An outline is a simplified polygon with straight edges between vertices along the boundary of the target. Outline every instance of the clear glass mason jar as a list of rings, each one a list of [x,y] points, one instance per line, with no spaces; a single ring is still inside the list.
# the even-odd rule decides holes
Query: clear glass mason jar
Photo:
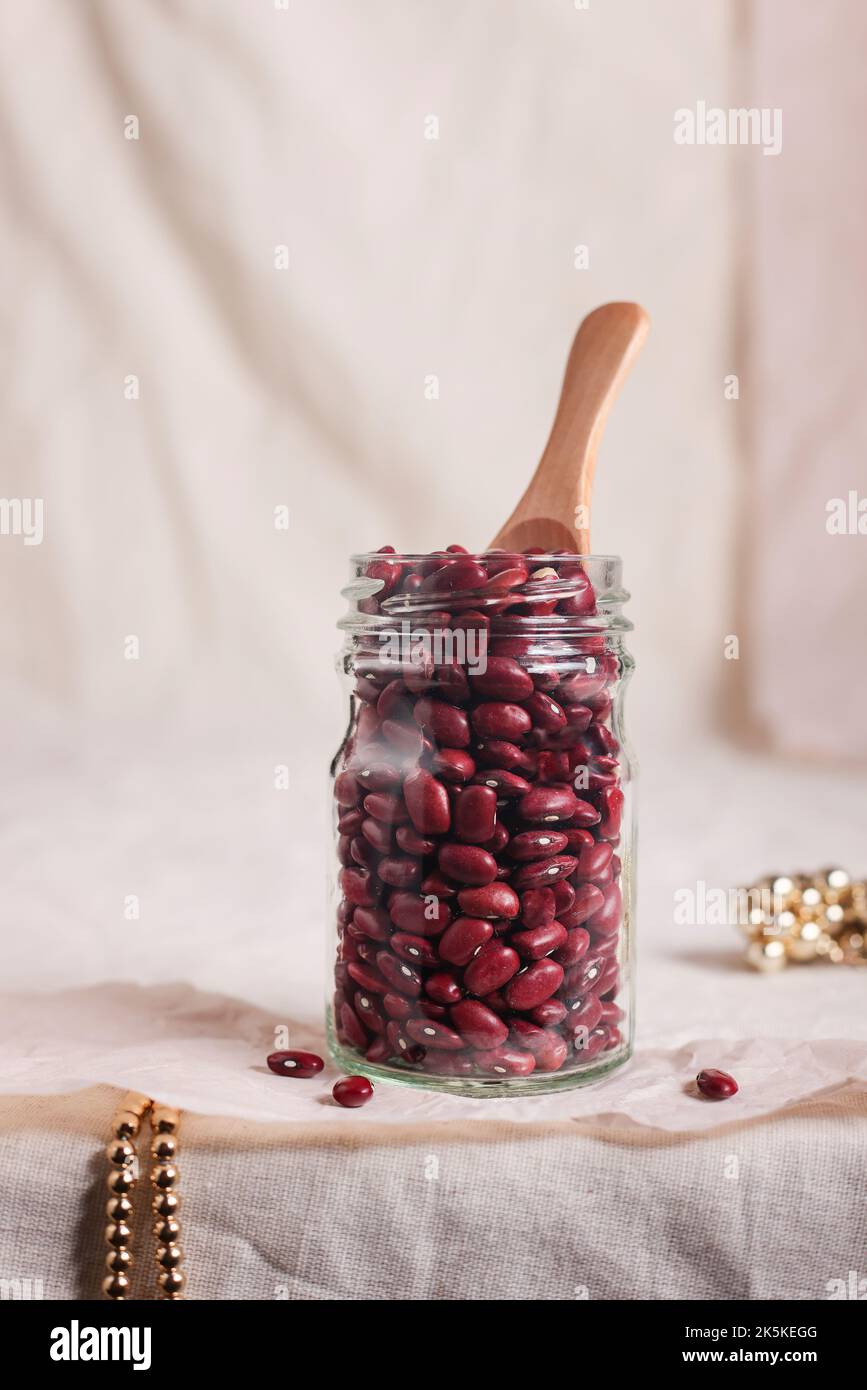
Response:
[[[634,665],[622,642],[631,625],[622,615],[621,561],[616,557],[490,552],[474,555],[454,549],[429,556],[380,552],[353,556],[340,665],[349,698],[348,729],[332,765],[335,850],[330,888],[328,1036],[332,1056],[345,1071],[463,1094],[537,1094],[594,1081],[629,1059],[633,1042],[632,927],[634,891],[633,762],[623,728],[623,694]]]

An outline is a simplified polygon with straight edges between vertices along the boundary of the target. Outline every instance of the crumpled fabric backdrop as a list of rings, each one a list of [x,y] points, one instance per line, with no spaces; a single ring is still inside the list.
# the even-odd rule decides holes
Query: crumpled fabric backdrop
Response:
[[[321,1031],[326,768],[342,719],[332,662],[348,553],[387,542],[409,549],[487,542],[520,493],[547,434],[568,344],[581,315],[605,298],[638,298],[651,311],[653,334],[607,430],[596,485],[594,547],[624,555],[638,670],[629,719],[641,760],[639,1056],[631,1076],[557,1100],[557,1116],[522,1149],[498,1105],[477,1118],[462,1159],[400,1272],[411,1297],[446,1297],[441,1252],[499,1232],[505,1257],[485,1296],[516,1297],[522,1261],[504,1234],[530,1174],[550,1172],[533,1203],[544,1242],[542,1191],[571,1191],[550,1232],[569,1230],[568,1281],[616,1296],[816,1296],[795,1265],[786,1220],[816,1249],[800,1186],[777,1191],[780,1168],[831,1186],[816,1211],[848,1213],[827,1248],[827,1279],[863,1259],[850,1159],[863,1084],[863,977],[796,970],[767,981],[740,969],[737,938],[717,928],[675,928],[672,893],[699,880],[725,887],[773,869],[862,863],[865,777],[829,760],[851,744],[851,724],[823,725],[826,766],[788,766],[721,741],[718,714],[740,710],[766,634],[750,624],[740,663],[724,661],[724,637],[738,630],[735,532],[755,519],[739,505],[740,421],[756,400],[726,401],[722,383],[742,362],[732,302],[740,263],[738,187],[773,162],[756,150],[684,149],[672,141],[672,112],[695,99],[739,100],[730,83],[751,42],[727,0],[574,6],[506,0],[233,5],[220,0],[148,0],[132,9],[101,0],[61,8],[37,1],[0,12],[0,138],[5,158],[1,313],[7,352],[1,400],[5,496],[45,499],[43,544],[0,536],[2,986],[6,1003],[0,1089],[44,1095],[2,1101],[3,1270],[46,1277],[47,1297],[94,1290],[93,1268],[38,1220],[40,1162],[63,1174],[81,1249],[96,1206],[82,1185],[112,1109],[109,1093],[43,1094],[153,1073],[155,1043],[131,1046],[149,1000],[165,1054],[165,1086],[219,1117],[220,1080],[160,1010],[166,985],[225,997],[209,1059],[226,1053],[225,1102],[237,1119],[190,1119],[191,1296],[269,1297],[285,1282],[297,1297],[399,1296],[378,1272],[413,1229],[390,1201],[431,1118],[458,1143],[459,1101],[379,1092],[382,1129],[401,1105],[420,1130],[365,1149],[371,1118],[326,1112],[324,1087],[297,1094],[259,1072],[270,1026],[290,1023],[297,1041]],[[679,1073],[710,1042],[718,1065],[745,1059],[753,1084],[738,1108],[695,1105],[695,1139]],[[698,1164],[744,1114],[752,1158],[738,1178],[739,1223],[712,1201],[716,1162],[691,1186]],[[646,1228],[626,1194],[640,1190],[659,1203],[663,1254],[653,1275],[634,1264]],[[363,1171],[376,1221],[357,1229],[348,1266],[335,1214]],[[263,1244],[229,1210],[240,1182],[254,1202],[266,1173],[276,1185]],[[608,1194],[591,1228],[572,1186],[583,1165],[597,1165]],[[660,1119],[682,1136],[653,1149],[653,1185],[630,1136],[652,1147]],[[546,1254],[539,1296],[572,1298]],[[294,1222],[324,1190],[328,1225]],[[663,1096],[642,1095],[638,1080],[656,1058]],[[479,1192],[493,1152],[499,1197]],[[790,515],[793,550],[813,521]],[[604,1144],[581,1127],[608,1115]],[[575,269],[575,246],[589,247],[590,269]],[[275,767],[290,768],[290,790],[275,788]],[[764,581],[788,593],[788,570]]]

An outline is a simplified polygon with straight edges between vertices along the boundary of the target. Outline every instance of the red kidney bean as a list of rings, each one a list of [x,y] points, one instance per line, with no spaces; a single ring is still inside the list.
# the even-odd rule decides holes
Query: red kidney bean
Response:
[[[552,697],[545,693],[537,690],[530,698],[525,700],[524,707],[531,719],[534,726],[549,732],[557,732],[567,724],[567,717],[563,709]]]
[[[448,843],[441,846],[439,853],[439,865],[442,872],[452,879],[474,886],[481,887],[493,882],[497,873],[497,864],[492,855],[476,846]]]
[[[445,971],[437,971],[427,977],[424,987],[427,994],[434,1002],[445,1006],[456,1005],[463,997],[463,992],[454,975]]]
[[[428,897],[446,898],[455,896],[457,890],[454,884],[443,875],[438,869],[434,869],[425,877],[420,886],[420,890],[423,896]]]
[[[481,1049],[493,1049],[503,1044],[508,1037],[509,1029],[499,1016],[479,1000],[466,999],[452,1007],[451,1016],[454,1027],[468,1046]]]
[[[620,887],[616,884],[612,884],[604,889],[603,901],[590,917],[588,922],[589,928],[592,932],[602,935],[608,935],[618,930],[622,917],[622,897]]]
[[[419,879],[421,872],[421,861],[416,858],[389,856],[380,860],[377,869],[380,878],[386,883],[396,888],[403,889],[409,888]]]
[[[464,668],[455,663],[449,663],[435,668],[434,679],[437,695],[441,698],[453,704],[462,704],[470,699],[470,689],[467,676]]]
[[[568,932],[565,940],[559,950],[555,952],[554,959],[565,968],[574,967],[587,953],[590,946],[590,934],[584,927],[578,927]]]
[[[478,563],[470,559],[461,559],[445,565],[427,576],[421,584],[421,592],[445,595],[481,588],[487,581],[487,571]]]
[[[493,935],[493,927],[490,921],[472,917],[459,917],[446,929],[438,943],[439,956],[443,961],[460,966],[466,965],[476,953]]]
[[[345,867],[349,867],[354,862],[351,851],[352,839],[346,835],[338,836],[337,847],[337,855],[340,863]]]
[[[512,874],[511,883],[519,893],[528,889],[538,888],[555,883],[558,879],[565,878],[576,869],[576,859],[571,856],[556,856],[549,859],[533,861],[525,864]]]
[[[528,1075],[534,1070],[536,1062],[532,1053],[515,1048],[504,1046],[492,1050],[480,1051],[475,1054],[475,1063],[483,1071],[499,1075]]]
[[[431,758],[431,770],[444,781],[451,784],[459,784],[468,781],[475,773],[476,765],[472,757],[461,748],[448,748],[438,749]]]
[[[518,915],[520,907],[520,901],[516,892],[508,884],[495,882],[482,887],[464,889],[458,893],[458,906],[466,916],[510,919]]]
[[[538,960],[513,978],[506,987],[504,992],[506,1000],[510,1007],[519,1010],[528,1010],[534,1008],[555,993],[563,982],[564,974],[563,968],[551,959]]]
[[[367,994],[362,990],[358,990],[355,995],[353,1002],[355,1011],[368,1031],[378,1034],[385,1034],[386,1022],[381,1011],[373,996]]]
[[[522,820],[550,825],[570,820],[576,811],[577,800],[570,787],[558,785],[535,787],[518,802],[518,813]]]
[[[354,912],[352,921],[355,927],[372,940],[379,941],[387,940],[391,934],[391,922],[387,913],[381,908],[356,907]]]
[[[386,1036],[376,1036],[364,1053],[367,1061],[378,1064],[386,1061],[391,1055],[391,1046]]]
[[[391,791],[400,783],[401,773],[398,767],[391,763],[383,762],[372,762],[355,770],[355,775],[359,784],[369,791]]]
[[[537,1026],[523,1019],[515,1019],[511,1025],[515,1043],[529,1051],[536,1057],[536,1070],[553,1071],[559,1070],[567,1058],[569,1049],[565,1040],[557,1034]]]
[[[440,745],[461,749],[467,748],[470,742],[470,729],[466,714],[451,704],[425,696],[417,701],[414,710],[414,718],[421,728],[427,733],[433,736]]]
[[[411,1019],[406,1022],[406,1031],[413,1040],[426,1048],[432,1048],[453,1051],[462,1049],[465,1045],[463,1039],[453,1030],[442,1023],[429,1019]]]
[[[339,881],[341,889],[346,899],[355,906],[373,906],[376,902],[370,871],[360,868],[343,868],[339,876]]]
[[[394,990],[414,998],[420,994],[422,984],[421,977],[417,971],[405,961],[401,961],[387,950],[381,950],[377,953],[376,962],[379,970],[387,983]],[[350,967],[350,974],[354,967]]]
[[[366,1077],[359,1075],[351,1075],[337,1081],[332,1088],[332,1094],[335,1101],[343,1108],[359,1108],[368,1102],[373,1094],[373,1088],[370,1082]]]
[[[500,854],[506,847],[509,842],[509,834],[505,827],[502,823],[498,823],[494,828],[494,832],[490,839],[484,843],[483,847],[490,853],[494,855]]]
[[[363,989],[369,992],[380,994],[385,993],[388,987],[386,980],[379,971],[370,965],[356,962],[351,962],[348,966],[348,973],[350,978]]]
[[[407,810],[402,797],[385,793],[370,793],[364,797],[363,805],[368,817],[388,825],[395,825],[407,821]]]
[[[545,926],[554,921],[556,914],[556,901],[554,892],[550,888],[529,889],[521,895],[521,918],[525,927],[529,930]]]
[[[371,846],[381,854],[387,854],[392,844],[392,831],[391,827],[370,817],[366,817],[362,823],[361,833]]]
[[[336,777],[334,785],[334,795],[338,805],[346,807],[355,807],[360,797],[360,791],[355,777],[350,771],[343,771]]]
[[[559,700],[563,703],[584,705],[603,691],[608,682],[608,677],[604,672],[594,673],[577,673],[560,684],[557,691]]]
[[[501,739],[490,739],[477,742],[475,751],[478,763],[484,767],[513,771],[517,769],[528,770],[527,763],[527,753],[516,745]]]
[[[559,919],[569,929],[576,927],[587,921],[602,908],[605,898],[601,889],[591,884],[581,884],[575,890],[575,896],[573,904],[567,911],[559,911]]]
[[[601,817],[599,810],[588,801],[581,799],[576,799],[576,808],[573,814],[570,830],[576,827],[584,828],[597,825]]]
[[[696,1084],[700,1092],[708,1098],[717,1100],[730,1098],[738,1092],[738,1083],[731,1075],[717,1069],[710,1068],[701,1070],[696,1077]]]
[[[349,811],[345,811],[338,817],[337,828],[341,835],[349,837],[353,836],[359,832],[364,819],[363,812],[357,809]]]
[[[362,1051],[368,1046],[369,1038],[367,1033],[351,1006],[345,1001],[340,1004],[339,1017],[339,1030],[349,1044]]]
[[[389,916],[396,927],[403,931],[424,936],[436,936],[448,926],[452,918],[451,910],[446,903],[434,898],[426,899],[412,893],[399,891],[392,893],[388,906]]]
[[[598,833],[606,839],[616,839],[620,833],[622,814],[625,799],[623,791],[616,787],[606,787],[599,793],[599,804],[601,815]]]
[[[561,1000],[552,998],[545,1001],[528,1012],[528,1017],[530,1021],[543,1028],[554,1028],[562,1024],[567,1015],[567,1007]]]
[[[424,768],[417,768],[406,777],[404,784],[404,800],[414,827],[421,834],[443,834],[449,830],[451,822],[451,807],[445,786]]]
[[[404,1020],[413,1013],[413,1005],[410,1000],[396,993],[388,992],[383,997],[383,1005],[386,1013],[392,1020]]]
[[[568,1033],[573,1034],[580,1030],[588,1033],[598,1025],[602,1016],[602,1003],[594,993],[588,993],[584,996],[579,996],[567,1002],[567,1013],[564,1022],[564,1028]]]
[[[474,844],[482,844],[490,839],[495,832],[497,812],[497,793],[486,785],[470,785],[463,790],[454,808],[454,828],[458,839]]]
[[[590,1060],[606,1047],[609,1040],[609,1031],[607,1025],[600,1025],[588,1031],[581,1029],[576,1035],[574,1041],[574,1048],[576,1053],[581,1055],[584,1060]]]
[[[424,750],[425,742],[420,729],[413,725],[408,725],[387,719],[382,725],[382,732],[387,741],[398,751],[404,761],[414,763],[420,758]]]
[[[512,933],[509,938],[510,943],[524,959],[537,960],[556,952],[554,959],[559,961],[561,952],[557,948],[563,948],[568,936],[566,929],[557,921],[553,921],[530,930]]]
[[[530,790],[530,784],[517,774],[504,769],[491,768],[475,774],[472,780],[474,784],[493,790],[496,798],[507,800],[522,796]]]
[[[519,702],[533,695],[534,688],[532,678],[513,658],[489,655],[485,672],[471,677],[471,682],[474,693],[488,700],[512,702]]]
[[[571,967],[567,973],[565,988],[566,994],[583,996],[590,990],[595,990],[607,965],[607,961],[600,957],[588,955],[580,960],[575,966]]]
[[[362,836],[356,836],[350,842],[350,860],[366,870],[375,870],[377,866],[379,855],[372,845]]]
[[[377,706],[377,713],[381,719],[387,719],[397,714],[406,712],[410,706],[407,696],[406,685],[402,679],[393,679],[378,693]]]
[[[569,881],[561,879],[552,884],[551,888],[554,894],[556,911],[555,915],[559,917],[561,911],[566,912],[571,909],[575,901],[575,890]]]
[[[404,1030],[405,1026],[393,1020],[388,1026],[386,1035],[389,1042],[392,1054],[414,1066],[424,1060],[426,1049],[411,1040]]]
[[[304,1051],[277,1051],[267,1056],[267,1065],[275,1074],[302,1079],[309,1078],[321,1072],[324,1066],[323,1059],[316,1054]]]
[[[568,781],[570,777],[570,769],[568,755],[564,752],[559,752],[549,749],[544,749],[538,754],[537,768],[538,780],[543,783],[562,783]]]
[[[625,1017],[624,1011],[612,1000],[601,1002],[601,1022],[608,1024],[616,1024],[622,1021]]]
[[[613,852],[610,844],[602,841],[591,846],[586,846],[580,850],[575,869],[576,877],[582,879],[595,879],[606,871],[609,867]]]
[[[496,938],[486,943],[464,970],[464,986],[470,993],[480,996],[486,996],[502,987],[515,975],[520,966],[520,959],[516,951]]]
[[[509,844],[509,855],[519,861],[528,861],[549,858],[567,847],[568,837],[564,832],[549,830],[532,830],[521,832],[513,837]]]
[[[395,837],[398,847],[407,854],[420,856],[431,855],[436,850],[436,842],[432,839],[421,836],[413,827],[406,825],[399,825],[395,832]]]
[[[522,707],[516,704],[507,702],[483,702],[475,707],[471,716],[472,724],[477,734],[486,737],[500,738],[512,742],[526,734],[532,726],[531,718]]]
[[[432,967],[439,964],[439,958],[436,950],[430,940],[424,937],[402,932],[395,932],[390,939],[391,948],[402,958],[421,965]]]
[[[444,1021],[448,1016],[448,1008],[429,999],[419,999],[418,1006],[421,1015],[436,1021]]]

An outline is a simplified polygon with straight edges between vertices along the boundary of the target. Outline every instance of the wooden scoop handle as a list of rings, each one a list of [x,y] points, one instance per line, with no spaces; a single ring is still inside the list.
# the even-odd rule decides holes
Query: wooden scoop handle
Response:
[[[489,547],[520,551],[537,545],[546,551],[566,550],[588,555],[590,551],[590,501],[597,451],[609,411],[646,337],[650,320],[639,304],[614,302],[600,306],[585,318],[577,331],[568,359],[558,407],[546,448],[532,480],[510,518]]]

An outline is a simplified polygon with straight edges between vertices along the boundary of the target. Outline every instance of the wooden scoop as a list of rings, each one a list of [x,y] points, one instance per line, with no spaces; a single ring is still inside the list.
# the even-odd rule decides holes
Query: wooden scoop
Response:
[[[545,552],[564,550],[584,555],[590,553],[589,517],[592,485],[598,446],[612,405],[646,337],[650,321],[644,310],[635,303],[606,303],[590,313],[579,326],[568,359],[557,412],[543,456],[520,502],[489,547],[517,551],[540,546]]]

